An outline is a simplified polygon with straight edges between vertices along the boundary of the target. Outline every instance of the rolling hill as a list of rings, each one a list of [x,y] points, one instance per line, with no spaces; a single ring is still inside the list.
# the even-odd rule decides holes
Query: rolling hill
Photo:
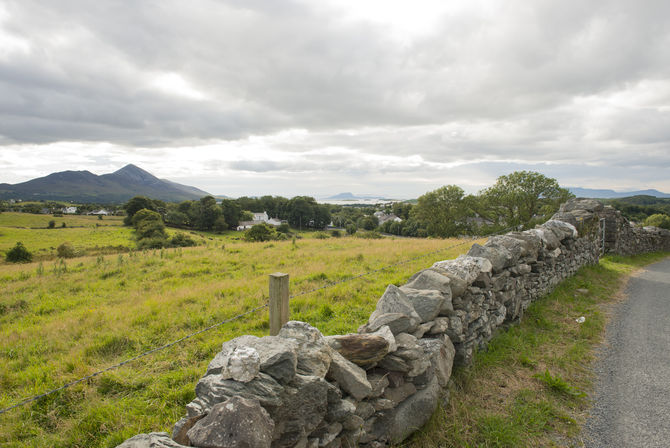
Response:
[[[0,183],[0,199],[43,200],[51,200],[104,203],[124,202],[133,197],[139,195],[171,202],[197,199],[210,194],[197,188],[158,178],[146,171],[134,165],[130,164],[112,173],[101,175],[96,175],[88,171],[66,171],[49,174],[47,176],[16,184]]]

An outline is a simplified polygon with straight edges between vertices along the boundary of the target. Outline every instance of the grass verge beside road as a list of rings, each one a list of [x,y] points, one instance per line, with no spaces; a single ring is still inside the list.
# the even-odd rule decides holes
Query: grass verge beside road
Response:
[[[603,339],[610,306],[621,299],[621,289],[630,274],[638,268],[667,257],[669,253],[654,253],[631,257],[607,256],[601,259],[600,264],[583,268],[573,277],[564,281],[550,294],[531,305],[519,325],[514,325],[494,338],[486,351],[477,353],[472,367],[455,368],[450,389],[451,399],[446,409],[438,409],[428,424],[404,446],[411,447],[533,447],[570,446],[585,420],[590,404],[588,396],[594,379],[593,367],[597,346]],[[579,317],[584,317],[583,323],[576,322]]]

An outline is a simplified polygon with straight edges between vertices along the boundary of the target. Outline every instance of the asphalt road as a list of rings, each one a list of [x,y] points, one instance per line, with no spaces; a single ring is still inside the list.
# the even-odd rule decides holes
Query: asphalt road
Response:
[[[583,432],[584,445],[589,448],[638,447],[670,447],[670,258],[647,267],[631,278],[626,289],[626,299],[617,307],[607,331],[606,342],[596,367],[598,378],[595,389],[594,404]]]

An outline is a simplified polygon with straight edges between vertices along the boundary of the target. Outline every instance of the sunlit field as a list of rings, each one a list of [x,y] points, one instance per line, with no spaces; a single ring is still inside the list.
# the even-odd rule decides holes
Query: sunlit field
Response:
[[[291,303],[291,319],[305,320],[328,334],[353,332],[365,322],[388,283],[401,284],[412,274],[438,260],[453,258],[467,251],[474,240],[334,238],[318,239],[306,234],[303,239],[266,243],[246,243],[233,233],[226,235],[202,234],[200,247],[88,256],[63,260],[55,259],[18,265],[3,263],[0,268],[0,408],[11,406],[22,399],[61,385],[267,302],[268,274],[279,271],[290,274],[291,295],[443,248],[449,249],[406,264],[294,299]],[[167,431],[184,414],[184,407],[194,396],[194,386],[222,342],[242,334],[268,334],[267,308],[263,310],[51,396],[0,415],[0,446],[113,446],[138,432]],[[85,227],[73,230],[71,241],[86,241],[86,237],[75,233],[93,231]],[[109,228],[126,232],[128,246],[132,247],[132,231],[119,227]],[[59,232],[55,229],[29,230],[25,232]],[[15,242],[3,237],[2,244],[12,246]],[[100,246],[115,244],[101,239]]]

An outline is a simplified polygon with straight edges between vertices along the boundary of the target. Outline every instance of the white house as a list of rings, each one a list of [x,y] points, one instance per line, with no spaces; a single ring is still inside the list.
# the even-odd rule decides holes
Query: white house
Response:
[[[111,214],[112,213],[104,209],[99,209],[101,210],[92,211],[87,214],[90,215],[104,215],[106,216]]]
[[[251,221],[240,221],[237,227],[237,230],[240,231],[246,230],[258,224],[265,223],[272,226],[277,227],[287,221],[282,221],[275,218],[269,218],[268,214],[265,211],[261,213],[254,213],[254,219]]]
[[[75,206],[71,206],[69,207],[65,207],[62,209],[62,213],[65,214],[75,214],[77,211],[77,207]]]
[[[388,221],[398,222],[402,222],[402,219],[397,216],[394,214],[385,214],[387,213],[380,211],[374,212],[374,216],[378,218],[379,225],[380,225]]]
[[[256,221],[264,222],[268,222],[269,217],[266,211],[265,211],[261,213],[254,213],[253,216],[254,214],[253,220]]]

